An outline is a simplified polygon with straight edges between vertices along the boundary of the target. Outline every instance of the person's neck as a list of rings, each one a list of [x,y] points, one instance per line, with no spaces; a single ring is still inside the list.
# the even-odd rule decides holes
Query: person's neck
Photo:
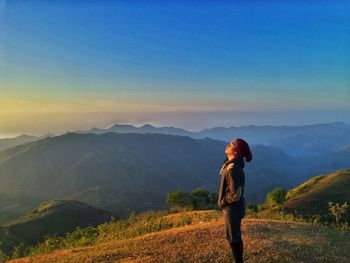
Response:
[[[227,154],[228,161],[229,161],[235,158],[235,155],[233,155]]]

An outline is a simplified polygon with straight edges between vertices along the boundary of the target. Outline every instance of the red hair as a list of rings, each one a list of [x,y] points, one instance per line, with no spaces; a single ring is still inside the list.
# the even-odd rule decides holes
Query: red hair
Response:
[[[252,159],[252,154],[250,150],[250,148],[247,142],[240,138],[234,140],[230,143],[233,145],[237,156],[242,158],[244,157],[247,162],[250,162]]]

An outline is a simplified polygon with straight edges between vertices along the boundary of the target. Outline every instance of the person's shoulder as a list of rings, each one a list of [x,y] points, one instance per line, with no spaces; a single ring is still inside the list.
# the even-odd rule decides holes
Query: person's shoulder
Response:
[[[234,169],[235,164],[232,162],[233,163],[229,163],[226,168],[227,171],[229,171],[233,169]]]
[[[242,168],[240,164],[235,162],[232,162],[228,164],[226,168],[228,171],[231,170],[240,169]]]
[[[232,175],[232,176],[237,174],[241,174],[241,169],[240,165],[233,162],[229,164],[228,164],[226,169],[227,173]]]

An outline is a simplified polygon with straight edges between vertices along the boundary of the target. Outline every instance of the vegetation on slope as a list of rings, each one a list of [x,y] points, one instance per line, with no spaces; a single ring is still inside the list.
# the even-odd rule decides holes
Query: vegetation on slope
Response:
[[[132,214],[126,219],[115,220],[95,227],[79,228],[72,232],[60,237],[56,236],[48,237],[45,241],[34,247],[24,246],[17,246],[12,254],[13,258],[30,255],[35,262],[59,261],[63,255],[67,262],[89,261],[94,262],[157,262],[166,260],[168,262],[229,262],[230,254],[224,237],[221,211],[214,210],[196,211],[183,210],[180,214],[169,211],[155,212],[150,211],[136,215]],[[298,187],[289,191],[286,202],[269,203],[260,211],[248,208],[249,214],[244,222],[247,262],[293,262],[297,261],[308,262],[310,258],[315,259],[319,262],[344,262],[348,256],[345,248],[349,245],[350,235],[347,227],[341,229],[346,232],[341,233],[331,228],[308,223],[300,217],[288,213],[290,209],[290,202],[302,202],[303,198],[310,198],[314,203],[327,201],[325,210],[320,210],[322,216],[329,215],[328,201],[340,201],[348,197],[348,189],[349,170],[342,170],[332,174],[319,176],[311,179]],[[193,198],[207,204],[210,200],[209,193],[203,189],[197,189],[190,193],[178,191],[169,193],[168,198],[173,196],[177,197],[179,193],[187,194],[193,204]],[[183,198],[173,199],[175,207],[193,207],[186,202],[182,204]],[[36,213],[42,213],[48,209],[46,204],[35,210]],[[278,195],[269,197],[284,201],[285,193],[283,192],[283,199]],[[28,220],[33,215],[29,214],[21,220]],[[298,215],[309,216],[307,213]],[[204,240],[213,240],[209,243]],[[339,199],[330,198],[337,196]],[[280,219],[278,221],[270,218]],[[196,247],[195,251],[191,250]]]
[[[284,204],[285,209],[290,212],[307,217],[318,217],[322,220],[330,221],[331,217],[329,210],[329,202],[340,203],[349,202],[350,198],[350,169],[346,170],[340,170],[331,174],[318,176],[311,179],[288,192],[286,201]],[[345,220],[350,221],[350,212],[349,208],[344,217]]]
[[[169,262],[189,262],[193,261],[214,262],[229,262],[229,253],[224,254],[215,252],[214,248],[205,246],[208,251],[193,254],[187,250],[186,243],[188,242],[194,247],[195,240],[188,236],[181,239],[181,234],[176,236],[177,232],[181,232],[181,226],[192,225],[193,232],[197,231],[208,222],[221,221],[222,216],[221,211],[214,210],[198,211],[185,211],[175,214],[170,211],[146,212],[137,215],[133,213],[126,219],[121,219],[93,227],[79,228],[63,236],[52,235],[36,246],[18,245],[12,252],[12,258],[30,255],[38,262],[47,260],[58,261],[55,257],[63,253],[72,262],[79,262],[79,260],[87,260],[86,255],[90,255],[94,262],[108,262],[109,258],[113,261],[125,261],[156,262],[165,256]],[[343,236],[339,236],[339,232],[327,227],[305,223],[301,216],[310,218],[310,211],[318,205],[323,204],[322,209],[318,208],[315,210],[319,217],[327,218],[331,215],[329,209],[328,202],[341,202],[349,199],[349,180],[350,170],[341,170],[332,174],[318,176],[289,191],[286,202],[283,204],[286,194],[283,189],[276,189],[284,195],[270,195],[269,203],[262,208],[251,209],[252,205],[248,205],[249,213],[245,222],[252,222],[251,229],[261,222],[265,222],[269,225],[264,228],[257,227],[255,235],[262,236],[268,227],[273,230],[267,230],[271,235],[280,234],[279,239],[269,238],[268,243],[284,249],[258,255],[270,262],[278,262],[307,261],[308,257],[316,258],[318,262],[326,262],[335,260],[342,263],[347,256],[345,252],[338,249],[338,253],[322,255],[333,242],[348,245],[350,236],[348,227],[342,228]],[[177,191],[169,193],[167,202],[177,207],[197,208],[192,204],[211,205],[213,200],[207,191],[203,189],[195,189],[192,193]],[[33,220],[48,214],[63,205],[63,201],[55,201],[41,206],[12,224],[16,225]],[[152,246],[159,241],[149,240],[140,247],[134,244],[152,235],[164,241],[153,248]],[[185,243],[172,248],[174,242],[168,242],[165,233],[172,233],[174,239]],[[191,202],[182,204],[183,198],[169,198],[178,197],[179,193],[186,194]],[[253,248],[248,258],[253,262],[259,262]],[[304,246],[309,247],[314,250],[311,254],[302,251]],[[112,248],[114,255],[110,258],[110,252],[104,251],[105,247]],[[48,254],[61,249],[75,249],[72,256],[72,250],[56,252],[51,255]],[[292,229],[302,226],[296,233],[291,234]],[[276,225],[272,218],[279,219],[280,222]],[[171,254],[165,252],[166,248],[172,250]],[[321,247],[316,247],[317,243],[321,243]],[[300,209],[296,204],[302,204]],[[318,231],[316,236],[312,231]],[[82,248],[90,245],[92,248]],[[282,233],[283,227],[287,232]],[[80,250],[85,252],[80,255]],[[292,245],[300,237],[299,241]],[[296,257],[294,253],[300,253]],[[272,199],[277,201],[271,203]],[[114,247],[117,242],[119,246]],[[149,250],[154,252],[144,252]],[[290,208],[294,205],[294,209]]]
[[[100,209],[97,209],[77,201],[71,200],[56,200],[43,204],[37,208],[16,220],[4,226],[0,227],[0,249],[5,253],[10,254],[13,247],[22,244],[21,246],[36,244],[44,240],[47,235],[62,235],[68,232],[74,231],[78,226],[83,228],[85,227],[98,225],[110,220],[112,215],[108,212]]]
[[[225,239],[224,228],[221,212],[213,211],[193,211],[183,213],[161,216],[165,220],[175,221],[182,217],[187,217],[193,220],[190,225],[155,232],[148,234],[142,231],[132,237],[116,238],[112,235],[100,242],[96,242],[92,247],[78,247],[32,257],[15,260],[12,262],[126,262],[218,262],[223,263],[232,261],[230,251]],[[347,249],[350,245],[350,236],[346,234],[341,234],[329,228],[317,225],[293,222],[261,219],[244,219],[242,228],[245,245],[245,261],[251,263],[276,262],[345,262],[350,257],[350,253]],[[209,222],[194,220],[204,216]],[[143,225],[139,221],[136,225]],[[132,231],[135,235],[138,232]]]
[[[30,255],[34,255],[46,253],[59,249],[94,245],[113,240],[122,240],[153,232],[157,232],[163,230],[191,224],[197,224],[201,222],[205,222],[219,219],[221,215],[219,211],[198,211],[177,213],[173,214],[169,211],[163,211],[157,212],[149,211],[137,215],[135,214],[131,214],[128,219],[124,219],[114,220],[108,223],[100,225],[96,227],[89,227],[83,229],[79,228],[72,232],[61,237],[55,236],[48,237],[45,241],[35,247],[27,246],[16,246],[12,253],[12,257],[18,257],[30,254]]]
[[[16,195],[18,196],[3,194],[0,193],[0,225],[3,225],[19,217],[30,210],[34,209],[37,206],[38,200],[36,200],[26,196],[22,196]]]

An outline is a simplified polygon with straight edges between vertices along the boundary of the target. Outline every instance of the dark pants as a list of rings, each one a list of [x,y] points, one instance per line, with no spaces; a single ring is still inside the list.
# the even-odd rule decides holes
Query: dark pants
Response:
[[[231,207],[226,207],[228,208],[223,209],[223,212],[225,224],[226,234],[226,238],[229,244],[233,244],[239,242],[241,239],[241,225],[242,215],[239,214],[232,211]]]
[[[232,253],[237,263],[239,263],[243,262],[243,242],[241,236],[241,221],[243,217],[242,215],[234,211],[233,211],[231,207],[228,207],[224,209],[223,210],[225,225],[226,235],[226,239],[231,247]]]

